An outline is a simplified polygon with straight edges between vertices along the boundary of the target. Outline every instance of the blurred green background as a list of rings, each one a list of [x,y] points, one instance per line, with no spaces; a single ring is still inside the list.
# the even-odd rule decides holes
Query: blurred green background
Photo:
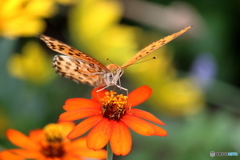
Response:
[[[138,107],[154,114],[167,125],[162,127],[170,134],[166,137],[144,137],[132,132],[133,136],[133,144],[132,151],[126,157],[114,156],[115,160],[151,160],[155,159],[168,160],[175,160],[239,159],[239,157],[210,157],[210,151],[221,152],[240,152],[240,78],[239,74],[240,70],[240,45],[239,14],[240,1],[194,0],[190,1],[160,0],[40,0],[7,0],[0,2],[0,66],[1,70],[0,81],[0,150],[14,147],[5,137],[6,129],[13,128],[27,134],[29,130],[40,128],[49,123],[56,122],[63,111],[62,106],[68,98],[80,97],[89,98],[92,87],[85,85],[78,85],[74,82],[56,75],[51,65],[52,58],[56,53],[52,51],[41,41],[34,36],[38,33],[43,33],[66,43],[90,55],[106,65],[109,63],[106,58],[119,65],[124,63],[141,49],[152,42],[178,31],[192,24],[192,29],[168,44],[151,54],[147,59],[157,55],[157,59],[134,65],[126,69],[121,81],[123,86],[131,91],[140,86],[147,85],[153,89],[153,94],[150,99]]]

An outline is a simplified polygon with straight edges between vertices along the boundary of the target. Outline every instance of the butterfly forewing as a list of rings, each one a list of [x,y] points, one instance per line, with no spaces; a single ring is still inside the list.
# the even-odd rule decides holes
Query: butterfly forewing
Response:
[[[92,62],[92,63],[96,64],[102,68],[106,70],[108,70],[105,66],[98,61],[86,54],[66,44],[53,38],[46,36],[42,34],[38,37],[46,43],[48,47],[54,51],[55,51],[59,53],[73,57],[79,59],[84,60],[88,62]]]
[[[124,64],[123,63],[122,67],[125,68],[139,60],[148,55],[152,52],[154,51],[160,47],[166,44],[174,39],[184,33],[192,27],[193,26],[189,26],[185,28],[178,32],[165,37],[155,42],[154,42],[146,47],[144,48],[140,51],[134,56]]]
[[[66,55],[67,56],[57,55],[55,56],[53,60],[53,66],[55,69],[57,73],[66,78],[68,78],[78,83],[86,83],[91,85],[92,86],[97,87],[101,87],[106,86],[106,84],[104,80],[104,75],[105,75],[110,72],[107,68],[107,67],[102,64],[93,58],[82,52],[64,43],[50,37],[43,35],[39,35],[40,39],[44,41],[50,49],[59,53]]]

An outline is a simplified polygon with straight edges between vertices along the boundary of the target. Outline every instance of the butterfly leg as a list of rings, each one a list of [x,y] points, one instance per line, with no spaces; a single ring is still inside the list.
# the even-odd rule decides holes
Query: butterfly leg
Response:
[[[118,88],[126,91],[127,93],[128,96],[128,89],[122,87],[116,84],[115,84]]]
[[[127,93],[128,96],[128,89],[122,87],[118,85],[114,85],[116,86],[120,89],[125,90]],[[98,90],[95,92],[99,92],[109,87],[110,86],[105,86],[105,87]]]
[[[119,85],[116,84],[114,85],[121,89],[126,91],[128,96],[128,89],[121,87],[121,82],[119,77],[118,81]]]
[[[105,86],[105,87],[98,90],[95,92],[99,92],[109,87],[110,86]]]

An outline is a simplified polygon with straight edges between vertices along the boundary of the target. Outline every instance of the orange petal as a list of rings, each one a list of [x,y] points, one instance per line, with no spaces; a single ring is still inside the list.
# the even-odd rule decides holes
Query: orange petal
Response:
[[[71,153],[71,155],[82,157],[102,159],[105,159],[106,157],[106,151],[102,149],[97,151],[90,150],[87,146],[86,143],[86,137],[82,138],[80,138],[76,140],[74,140],[74,144],[67,148],[68,150],[65,150],[68,152],[69,149],[69,153]]]
[[[40,151],[36,151],[35,149],[35,151],[31,150],[19,149],[11,149],[8,151],[10,151],[15,154],[25,157],[27,159],[37,159],[42,158],[44,157],[42,153]]]
[[[128,98],[128,102],[131,108],[132,107],[133,107],[138,105],[142,103],[148,99],[150,97],[152,93],[152,89],[149,87],[145,85],[145,86],[140,87],[136,89],[130,93],[129,92]]]
[[[119,121],[120,122],[114,121],[113,122],[113,127],[112,125],[113,130],[111,138],[110,137],[110,142],[111,148],[114,154],[119,155],[125,156],[126,155],[131,151],[132,141],[131,134],[127,126],[123,122]]]
[[[92,100],[96,102],[100,102],[98,101],[105,96],[105,92],[107,92],[109,91],[105,89],[101,91],[97,92],[97,91],[101,89],[102,87],[101,88],[97,88],[93,89],[91,94],[92,96]]]
[[[29,138],[33,141],[37,143],[39,143],[39,141],[41,141],[44,137],[45,139],[44,135],[45,137],[45,134],[43,130],[41,129],[34,129],[36,130],[31,130],[29,133]]]
[[[59,121],[72,121],[80,119],[91,116],[99,115],[101,112],[100,108],[90,107],[92,108],[81,109],[68,111],[63,113],[59,116]]]
[[[101,159],[105,159],[106,157],[106,152],[105,150],[101,150],[95,151],[91,150],[87,147],[86,142],[87,137],[82,137],[84,138],[79,138],[73,141],[66,145],[65,144],[65,149],[67,153],[70,153],[71,155],[83,157],[94,158]]]
[[[100,122],[97,124],[95,126],[89,133],[87,137],[87,145],[89,149],[98,150],[103,148],[108,142],[112,134],[112,127],[113,121],[106,118],[102,118]]]
[[[131,113],[132,112],[134,116],[138,117],[151,121],[160,125],[166,125],[164,123],[152,114],[148,112],[138,109],[131,109]]]
[[[51,158],[53,157],[48,157],[42,160],[62,160],[62,157],[57,157]],[[84,159],[79,159],[82,160]],[[37,158],[37,160],[38,160],[38,159]]]
[[[85,133],[95,125],[102,119],[102,116],[94,116],[90,117],[86,119],[81,122],[76,126],[75,127],[68,135],[67,138],[72,139],[76,138],[76,137],[80,136]]]
[[[166,130],[165,130],[160,127],[153,124],[152,124],[156,131],[157,132],[153,135],[158,136],[167,136],[167,134],[168,134]]]
[[[149,136],[154,135],[156,134],[156,130],[155,129],[152,125],[152,124],[144,120],[134,116],[129,115],[125,115],[121,120],[122,121],[130,128],[137,133],[145,136]]]
[[[75,156],[83,157],[87,157],[89,160],[89,158],[92,159],[106,159],[106,150],[103,149],[95,151],[93,150],[91,150],[87,148],[79,150],[75,150],[77,149],[71,151],[71,154]]]
[[[39,150],[40,148],[40,146],[38,145],[28,137],[20,132],[16,130],[12,129],[8,129],[6,133],[7,137],[13,144],[22,148],[34,150]]]
[[[72,155],[71,153],[71,155],[67,154],[68,155],[64,155],[64,157],[60,160],[84,160],[84,158],[80,157],[76,157],[76,155]],[[49,160],[50,160],[50,159],[46,159]],[[53,159],[51,159],[51,160],[52,160]],[[54,160],[55,160],[55,159],[54,158]]]
[[[25,158],[19,155],[14,154],[8,150],[3,150],[5,151],[1,151],[0,154],[0,159],[3,160],[25,160]]]
[[[101,105],[92,100],[81,98],[72,98],[67,100],[66,99],[65,106],[64,104],[63,109],[67,111],[72,110],[84,108],[93,107],[101,107]]]
[[[65,144],[65,150],[68,151],[74,150],[76,148],[82,148],[86,147],[86,141],[87,137],[80,137],[82,138],[78,138],[74,140],[73,140],[69,143]]]

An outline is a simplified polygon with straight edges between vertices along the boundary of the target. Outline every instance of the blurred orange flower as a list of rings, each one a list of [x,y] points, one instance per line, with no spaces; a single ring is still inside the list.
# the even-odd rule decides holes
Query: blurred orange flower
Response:
[[[74,124],[70,122],[62,122],[55,124],[50,124],[44,127],[44,129],[39,129],[33,130],[29,132],[29,137],[16,130],[12,129],[7,130],[6,134],[8,139],[17,146],[21,147],[21,149],[11,149],[5,150],[0,153],[1,160],[22,160],[27,159],[46,160],[84,160],[84,158],[93,158],[106,159],[106,151],[104,150],[94,151],[87,148],[86,143],[86,137],[77,139],[73,141],[71,141],[65,137],[73,128]]]
[[[71,121],[79,119],[87,118],[80,123],[66,136],[70,139],[72,139],[82,135],[91,129],[87,137],[87,145],[90,149],[97,150],[103,148],[110,140],[110,145],[114,154],[119,155],[125,155],[129,153],[131,149],[132,141],[130,132],[128,128],[130,128],[137,133],[146,136],[150,136],[154,135],[159,136],[167,136],[167,132],[163,129],[154,124],[147,121],[151,121],[160,125],[166,125],[153,115],[145,111],[132,108],[140,104],[149,98],[153,90],[147,86],[142,86],[131,92],[128,96],[124,96],[113,91],[108,92],[107,90],[96,92],[99,89],[93,89],[92,94],[92,99],[76,98],[68,99],[63,107],[66,112],[60,115],[59,121]]]

